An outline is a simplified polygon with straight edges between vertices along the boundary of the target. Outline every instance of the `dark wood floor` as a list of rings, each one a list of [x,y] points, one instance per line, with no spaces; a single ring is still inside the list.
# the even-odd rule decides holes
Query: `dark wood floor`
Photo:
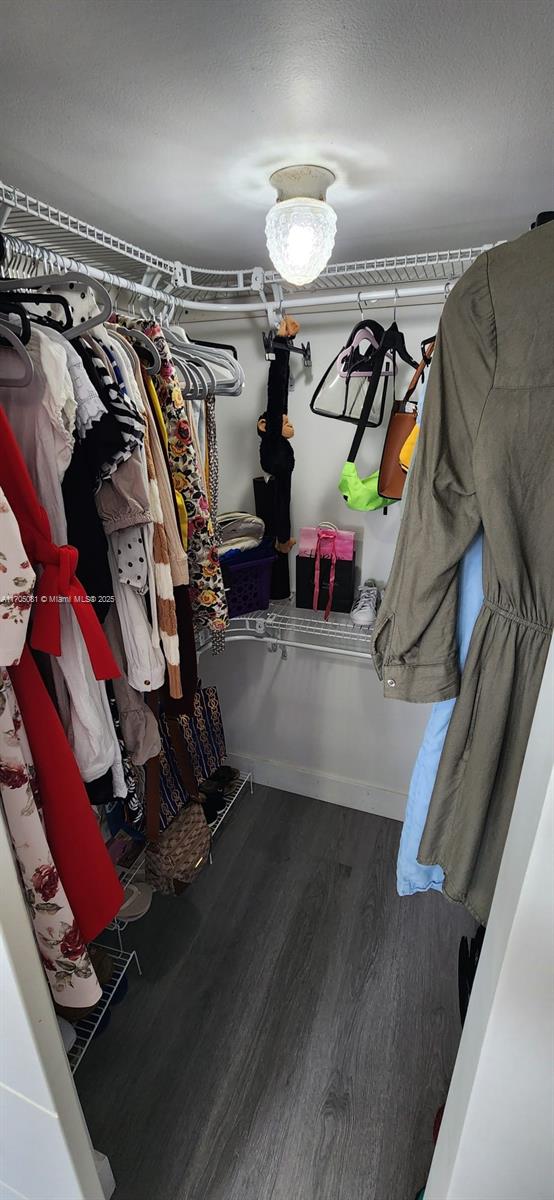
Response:
[[[271,789],[256,788],[254,796],[245,795],[217,842],[213,867],[181,898],[155,897],[150,914],[125,931],[125,942],[139,951],[144,978],[131,974],[129,995],[113,1012],[109,1028],[93,1043],[75,1077],[95,1147],[108,1154],[118,1183],[116,1200],[412,1200],[425,1179],[432,1155],[432,1127],[435,1111],[445,1098],[460,1035],[456,974],[459,937],[475,927],[464,912],[435,893],[399,900],[395,890],[395,863],[400,827],[394,822]]]

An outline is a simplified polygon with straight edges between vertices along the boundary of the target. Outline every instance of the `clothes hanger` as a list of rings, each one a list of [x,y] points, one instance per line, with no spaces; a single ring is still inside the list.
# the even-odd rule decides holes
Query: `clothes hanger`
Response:
[[[42,275],[24,281],[11,279],[7,280],[0,280],[0,292],[11,291],[17,291],[19,286],[21,290],[41,290],[55,287],[72,290],[75,286],[80,284],[91,289],[101,311],[87,320],[69,328],[64,335],[71,341],[108,320],[112,312],[112,300],[106,288],[99,282],[83,272],[77,271],[71,271],[65,274]]]
[[[236,396],[241,394],[245,381],[244,373],[238,360],[230,356],[226,349],[205,347],[190,340],[185,330],[180,326],[172,326],[165,331],[165,335],[171,348],[184,354],[188,359],[222,369],[225,374],[224,379],[219,379],[215,375],[215,382],[211,383],[211,394],[218,395],[231,395]]]
[[[23,342],[8,322],[4,321],[0,318],[0,328],[2,336],[2,340],[9,342],[23,363],[25,369],[22,375],[10,378],[0,377],[0,387],[19,388],[25,388],[29,386],[33,379],[34,375],[34,364]]]
[[[190,339],[194,345],[227,351],[231,353],[236,361],[238,361],[238,351],[233,345],[220,343],[201,339],[193,338],[195,339]]]
[[[216,376],[207,363],[200,362],[198,359],[188,358],[186,363],[189,367],[196,375],[200,382],[200,397],[205,398],[213,394],[213,390],[216,385]]]
[[[199,382],[201,395],[205,397],[213,394],[217,384],[217,379],[208,360],[202,355],[194,351],[191,343],[181,343],[179,339],[171,338],[171,330],[168,330],[170,337],[167,339],[175,361],[184,362]]]
[[[157,348],[151,338],[140,329],[134,326],[130,327],[116,323],[113,327],[122,336],[130,341],[135,343],[148,353],[149,357],[149,362],[144,364],[148,373],[154,376],[160,373],[162,368],[162,364],[161,357]]]
[[[374,351],[379,347],[382,334],[377,334],[372,327],[378,324],[369,320],[364,320],[352,332],[349,339],[349,344],[342,350],[337,359],[337,370],[340,377],[344,379],[357,378],[365,378],[373,374],[373,367]],[[381,374],[391,374],[393,370],[393,365],[390,355],[384,361]],[[366,349],[361,349],[366,343]]]
[[[172,355],[175,367],[181,386],[181,390],[187,399],[198,399],[203,388],[203,381],[200,381],[198,375],[188,363],[186,364],[179,358]]]
[[[65,323],[57,321],[50,314],[29,313],[30,317],[40,324],[48,325],[63,333],[72,327],[72,316],[69,304],[65,297],[50,293],[46,295],[35,295],[31,292],[15,290],[12,294],[6,290],[5,295],[11,295],[21,304],[30,303],[38,305],[48,305],[59,304],[64,310]]]
[[[0,314],[4,313],[4,324],[10,324],[13,332],[13,324],[5,319],[12,313],[15,314],[20,322],[21,329],[17,335],[23,344],[27,344],[31,335],[31,326],[30,317],[27,311],[19,301],[2,293],[0,296]]]
[[[201,393],[205,396],[228,394],[237,395],[242,391],[244,377],[240,365],[229,357],[226,352],[210,350],[207,352],[201,348],[197,348],[188,338],[179,336],[184,330],[176,331],[172,328],[167,330],[166,337],[174,358],[182,363],[186,364],[196,377],[200,376],[201,384]],[[231,379],[219,379],[214,370],[214,366],[231,373]]]

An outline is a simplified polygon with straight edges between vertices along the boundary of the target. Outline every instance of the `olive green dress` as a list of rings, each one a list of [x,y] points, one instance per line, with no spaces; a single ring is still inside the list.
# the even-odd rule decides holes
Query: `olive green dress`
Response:
[[[418,856],[422,864],[440,863],[445,873],[444,892],[464,904],[481,923],[488,917],[550,640],[554,608],[553,585],[554,247],[554,223],[549,223],[479,257],[452,291],[444,310],[427,388],[421,432],[392,571],[374,631],[374,660],[387,697],[418,702],[458,697],[448,730]],[[484,603],[473,633],[466,665],[460,680],[456,640],[458,565],[481,523],[484,530]]]

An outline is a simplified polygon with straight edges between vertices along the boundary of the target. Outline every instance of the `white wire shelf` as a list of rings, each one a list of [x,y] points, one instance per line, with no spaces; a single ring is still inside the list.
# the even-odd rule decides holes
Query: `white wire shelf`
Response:
[[[142,972],[136,951],[125,951],[120,944],[118,949],[99,943],[92,943],[109,954],[113,964],[113,973],[109,982],[103,989],[101,998],[93,1011],[75,1025],[76,1041],[67,1055],[71,1070],[75,1073],[99,1026],[123,978],[134,960],[138,973],[142,976]],[[248,787],[253,795],[253,779],[252,772],[240,774],[225,791],[226,801],[225,807],[210,826],[212,841],[216,837],[238,799]],[[121,881],[124,886],[132,881],[144,866],[144,847],[133,863],[119,872]],[[129,922],[118,922],[117,919],[107,928],[118,932],[119,937]]]
[[[226,643],[237,641],[255,641],[266,643],[271,651],[281,650],[284,658],[288,648],[302,649],[339,655],[371,663],[371,627],[353,625],[349,614],[330,612],[328,621],[324,620],[324,613],[296,608],[293,597],[289,600],[273,602],[267,610],[258,610],[243,616],[232,618],[225,636]],[[200,654],[211,646],[211,634],[202,632],[198,637],[197,647]]]
[[[218,815],[216,821],[210,824],[210,831],[213,839],[224,822],[236,801],[249,784],[251,795],[253,791],[253,780],[252,773],[243,773],[225,789],[226,806]],[[139,876],[144,879],[145,851],[144,845],[139,844],[137,855],[129,865],[121,867],[117,865],[120,882],[125,889],[130,884]],[[121,936],[130,922],[117,917],[107,926],[108,930],[116,934],[120,951],[123,949]]]
[[[92,943],[108,953],[113,963],[113,972],[110,981],[104,986],[101,999],[89,1015],[83,1018],[75,1024],[76,1041],[68,1054],[68,1059],[72,1072],[75,1073],[99,1026],[110,1004],[130,965],[134,960],[139,976],[142,972],[136,951],[126,951],[114,948],[97,943]]]
[[[337,280],[341,288],[364,289],[370,287],[390,287],[437,281],[443,283],[457,280],[483,251],[492,247],[488,246],[427,252],[343,263],[330,263],[322,272],[316,281],[309,285],[311,291],[320,292],[337,288]],[[264,282],[269,285],[279,284],[286,295],[294,296],[303,291],[284,281],[277,272],[264,272]]]
[[[114,290],[141,296],[156,305],[167,305],[170,296],[178,308],[237,312],[260,311],[282,297],[292,308],[350,299],[360,293],[363,301],[400,299],[438,295],[449,282],[454,283],[488,245],[329,264],[315,281],[305,288],[297,288],[284,281],[277,272],[259,267],[231,270],[196,267],[160,257],[43,202],[10,185],[0,182],[0,229],[5,238],[6,261],[3,273],[26,277],[44,269],[84,269]]]
[[[228,802],[222,812],[218,814],[217,820],[210,825],[211,834],[213,840],[229,814],[233,806],[245,789],[249,786],[250,794],[253,795],[253,780],[252,773],[241,774],[241,775],[230,784],[229,788],[225,790],[225,796]]]

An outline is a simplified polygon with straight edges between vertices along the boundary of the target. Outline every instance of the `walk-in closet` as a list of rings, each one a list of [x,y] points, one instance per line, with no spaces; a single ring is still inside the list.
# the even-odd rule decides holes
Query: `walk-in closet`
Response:
[[[36,1200],[524,1200],[553,1200],[554,920],[552,575],[554,346],[553,12],[546,0],[283,1],[0,0],[0,853],[2,885],[0,961],[0,1196]]]

